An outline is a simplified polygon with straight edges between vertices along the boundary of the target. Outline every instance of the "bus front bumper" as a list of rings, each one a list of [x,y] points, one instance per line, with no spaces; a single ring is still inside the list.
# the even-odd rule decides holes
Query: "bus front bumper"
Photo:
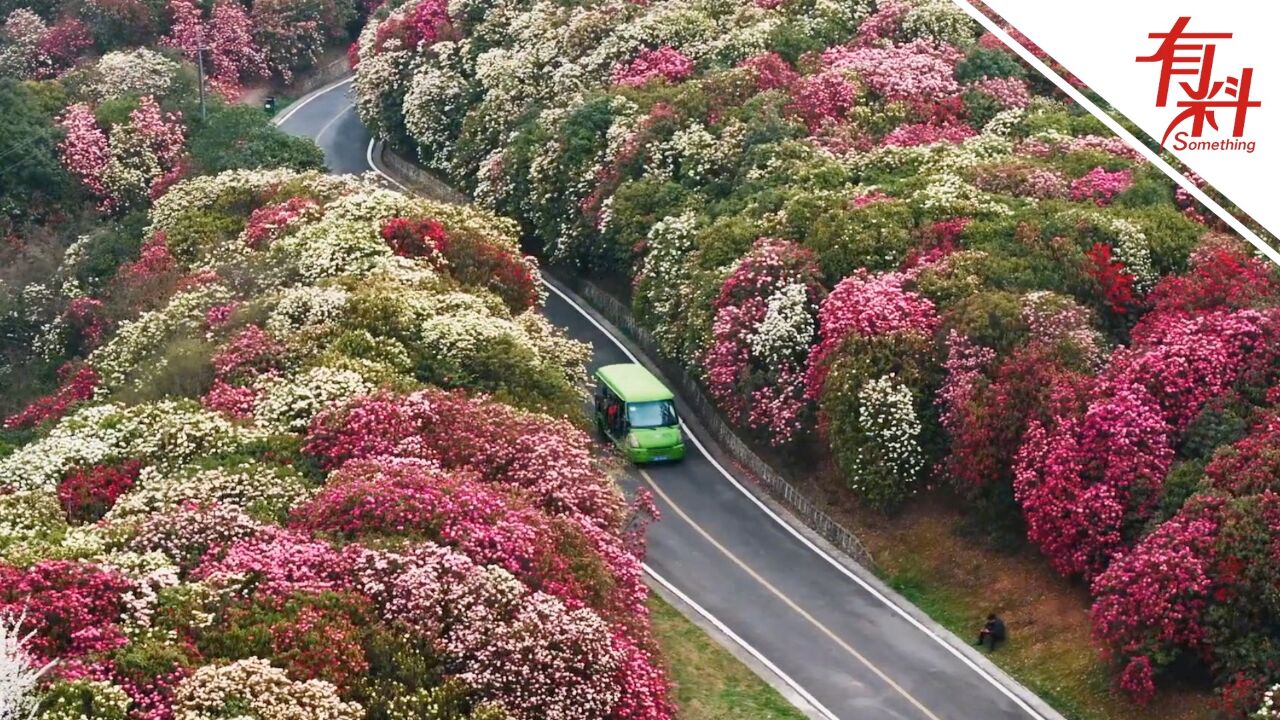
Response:
[[[685,447],[683,443],[677,445],[660,448],[627,448],[626,452],[629,459],[633,462],[639,464],[668,461],[675,461],[683,459],[685,455]]]

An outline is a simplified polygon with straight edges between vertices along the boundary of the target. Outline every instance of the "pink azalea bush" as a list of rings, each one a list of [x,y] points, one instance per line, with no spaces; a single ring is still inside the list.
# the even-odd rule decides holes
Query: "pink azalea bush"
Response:
[[[664,46],[659,48],[643,50],[633,59],[614,68],[611,77],[613,83],[622,86],[641,86],[655,79],[671,82],[682,80],[691,74],[694,66],[692,60],[671,46]]]
[[[709,393],[729,415],[755,429],[767,431],[775,444],[787,443],[802,426],[807,405],[804,393],[804,360],[815,329],[815,317],[822,291],[813,254],[786,241],[762,237],[723,282],[713,306],[715,313],[711,344],[704,358]]]
[[[910,277],[901,273],[887,273],[872,275],[863,271],[842,280],[824,300],[818,314],[820,341],[814,345],[808,357],[805,381],[805,394],[812,399],[820,398],[831,360],[848,337],[855,335],[869,338],[898,333],[931,335],[937,326],[938,320],[934,304],[928,299],[905,287]]]
[[[141,204],[149,199],[151,190],[156,183],[173,182],[166,175],[178,167],[185,148],[185,129],[178,114],[163,112],[152,96],[143,96],[129,116],[129,121],[112,127],[108,133],[98,126],[92,109],[84,103],[73,104],[65,110],[59,121],[67,134],[60,145],[62,163],[90,192],[101,200],[100,207],[104,212],[114,212]]]
[[[823,66],[836,71],[853,70],[871,91],[888,100],[937,100],[952,96],[959,92],[960,86],[953,77],[956,64],[962,56],[961,52],[952,47],[919,41],[886,47],[866,46],[846,46],[823,51],[822,58]]]
[[[234,0],[220,0],[213,4],[208,20],[204,19],[198,6],[188,0],[170,0],[169,8],[173,18],[169,34],[163,40],[164,44],[181,51],[189,60],[196,61],[199,47],[206,47],[210,82],[226,97],[233,99],[239,95],[242,80],[263,76],[267,73],[266,56],[253,38],[253,25],[243,5]]]
[[[1072,182],[1070,190],[1072,199],[1079,200],[1091,200],[1100,205],[1109,204],[1116,196],[1129,188],[1132,184],[1132,174],[1130,170],[1121,170],[1110,172],[1101,167],[1096,167],[1083,176]]]

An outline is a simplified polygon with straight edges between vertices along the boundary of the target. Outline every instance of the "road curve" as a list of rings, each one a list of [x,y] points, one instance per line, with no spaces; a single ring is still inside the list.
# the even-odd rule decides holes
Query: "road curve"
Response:
[[[946,632],[915,618],[782,520],[704,452],[691,452],[683,463],[650,467],[629,477],[631,488],[646,486],[653,492],[663,518],[649,528],[647,566],[654,578],[672,588],[778,676],[770,679],[784,684],[809,705],[808,714],[830,720],[1048,720],[1057,717],[1024,690],[973,661]],[[330,171],[341,173],[370,171],[370,137],[352,108],[349,81],[325,87],[286,109],[278,121],[283,130],[315,139],[324,151]],[[632,360],[630,354],[586,311],[553,287],[545,312],[551,321],[594,349],[591,367]]]

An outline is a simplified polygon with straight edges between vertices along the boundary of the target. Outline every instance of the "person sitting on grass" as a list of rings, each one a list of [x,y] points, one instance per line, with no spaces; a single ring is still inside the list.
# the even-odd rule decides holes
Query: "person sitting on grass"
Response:
[[[982,646],[989,643],[991,651],[995,649],[998,643],[1003,642],[1006,638],[1006,628],[1003,620],[993,613],[987,615],[987,620],[984,626],[979,633],[977,645]]]

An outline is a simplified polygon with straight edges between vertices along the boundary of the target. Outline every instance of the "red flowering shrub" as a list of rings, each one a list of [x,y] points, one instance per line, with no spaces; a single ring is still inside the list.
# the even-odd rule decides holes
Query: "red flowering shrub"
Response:
[[[107,513],[120,495],[129,490],[137,480],[142,464],[134,459],[120,463],[74,469],[58,484],[57,495],[68,520],[74,523],[88,523],[95,522]]]
[[[739,63],[739,67],[750,69],[755,79],[757,90],[762,92],[777,89],[785,90],[791,88],[799,78],[799,74],[777,53],[769,52],[747,58]]]
[[[383,239],[396,255],[413,258],[434,258],[439,254],[446,235],[443,224],[433,219],[392,218],[384,223],[381,232]]]
[[[302,681],[318,679],[332,683],[342,692],[347,692],[355,686],[369,670],[369,664],[360,641],[363,633],[346,611],[317,604],[305,603],[287,618],[277,622],[269,628],[273,661],[286,669],[292,678]]]
[[[1149,294],[1148,299],[1158,310],[1188,312],[1220,307],[1237,308],[1254,307],[1275,297],[1280,291],[1280,284],[1273,264],[1239,247],[1221,242],[1210,242],[1192,254],[1190,271],[1181,275],[1170,275],[1161,279]]]
[[[843,122],[848,112],[853,108],[857,93],[857,87],[840,71],[827,71],[802,77],[791,88],[791,101],[787,109],[802,120],[811,132],[815,132],[830,124],[837,124]]]
[[[950,439],[949,453],[945,461],[947,474],[961,491],[975,498],[994,489],[998,492],[1012,487],[1015,456],[1030,422],[1034,420],[1042,425],[1050,420],[1048,414],[1053,391],[1082,386],[1087,378],[1069,370],[1054,347],[1039,342],[1017,349],[1000,362],[987,382],[975,376],[966,382],[952,377],[951,371],[940,395],[944,402],[943,423]],[[974,367],[970,374],[982,366],[985,353],[975,348],[963,362]]]
[[[215,379],[209,389],[201,399],[201,403],[205,408],[222,413],[232,418],[244,419],[252,417],[262,391],[253,387],[232,385],[221,379]]]
[[[208,22],[202,20],[200,8],[189,0],[170,0],[169,6],[173,19],[169,34],[162,40],[165,44],[181,51],[193,62],[197,59],[197,50],[202,44],[207,50],[205,57],[208,63],[210,82],[225,96],[231,99],[239,96],[241,79],[265,76],[267,72],[266,59],[253,37],[253,25],[239,0],[219,0],[213,4]]]
[[[286,348],[258,325],[248,325],[235,335],[214,354],[211,360],[217,378],[230,383],[243,384],[261,375],[274,373],[280,370]]]
[[[43,560],[25,569],[0,563],[0,614],[25,618],[21,629],[35,633],[25,647],[39,665],[58,660],[52,674],[69,679],[98,674],[105,661],[104,655],[124,645],[128,641],[118,623],[125,609],[123,595],[131,589],[130,583],[120,575],[86,562],[58,560]]]
[[[87,26],[78,19],[70,18],[51,26],[40,38],[38,47],[43,57],[47,58],[55,72],[72,66],[79,60],[83,53],[93,45],[93,39]]]
[[[73,354],[79,355],[86,354],[102,344],[110,324],[104,313],[104,304],[101,300],[82,296],[74,299],[69,303],[63,316],[72,334],[69,346]]]
[[[1103,379],[1110,384],[1140,384],[1156,399],[1170,425],[1178,431],[1184,430],[1208,400],[1221,394],[1246,373],[1259,365],[1270,366],[1277,357],[1272,339],[1275,335],[1277,316],[1275,310],[1264,312],[1245,310],[1212,312],[1195,315],[1157,311],[1146,315],[1131,331],[1132,345],[1113,354]]]
[[[334,472],[325,491],[294,511],[292,525],[312,531],[332,533],[349,540],[383,536],[423,539],[455,548],[478,564],[501,566],[533,587],[572,603],[588,600],[592,584],[599,584],[599,570],[579,579],[573,573],[590,567],[589,556],[558,546],[572,527],[553,522],[523,501],[518,493],[482,483],[479,478],[466,471],[444,472],[426,461],[397,458],[382,458],[375,460],[353,460]],[[575,555],[585,559],[574,563]]]
[[[466,284],[486,288],[494,292],[515,312],[521,312],[536,306],[541,298],[539,280],[533,258],[522,256],[516,249],[500,246],[468,233],[461,232],[449,235],[442,241],[440,248],[452,276]]]
[[[540,506],[554,514],[571,514],[602,527],[612,527],[620,518],[622,505],[607,479],[595,469],[589,451],[590,439],[563,421],[524,412],[490,400],[468,398],[465,394],[429,389],[402,398],[384,395],[356,399],[346,407],[323,412],[313,421],[304,450],[318,459],[324,467],[334,468],[351,459],[397,456],[438,462],[445,469],[472,470],[484,480],[526,489]]]
[[[1123,263],[1113,258],[1111,247],[1103,243],[1095,243],[1087,255],[1087,270],[1102,289],[1103,298],[1110,310],[1118,315],[1123,315],[1129,312],[1135,303],[1133,287],[1134,277],[1126,271]]]
[[[62,385],[55,393],[35,399],[20,412],[5,419],[4,425],[5,429],[17,429],[33,427],[51,419],[57,419],[64,415],[71,406],[81,401],[90,399],[100,379],[96,371],[87,365],[77,367],[69,363],[58,370]]]
[[[1267,416],[1245,437],[1230,445],[1219,448],[1205,468],[1205,478],[1213,487],[1227,492],[1234,496],[1255,494],[1267,491],[1280,492],[1280,416],[1273,412]]]
[[[1121,685],[1140,698],[1149,697],[1152,669],[1149,658],[1158,657],[1168,662],[1176,652],[1186,649],[1201,653],[1208,652],[1203,624],[1213,585],[1212,570],[1219,525],[1220,502],[1209,498],[1191,502],[1180,514],[1162,524],[1127,555],[1114,563],[1094,580],[1091,589],[1095,599],[1091,612],[1094,638],[1113,656],[1135,668],[1121,677]]]
[[[283,235],[290,224],[302,220],[315,220],[319,214],[319,205],[311,198],[294,196],[280,203],[265,205],[254,210],[247,220],[242,236],[246,245],[255,250],[265,249],[269,244]]]
[[[170,251],[164,232],[157,232],[143,242],[138,259],[132,262],[121,265],[117,272],[118,280],[128,287],[137,288],[154,284],[162,277],[168,275],[176,275],[178,269],[176,260]]]
[[[951,124],[939,125],[928,123],[907,123],[899,126],[881,138],[881,144],[887,146],[912,146],[946,142],[957,144],[968,138],[977,134],[970,126],[962,124]]]
[[[394,218],[383,224],[382,237],[396,254],[406,257],[424,257],[432,260],[462,283],[487,288],[499,296],[517,313],[535,306],[540,300],[539,282],[532,259],[523,256],[513,248],[500,246],[482,237],[463,230],[448,235],[438,221],[431,219]]]
[[[1033,420],[1017,455],[1014,482],[1015,493],[1027,519],[1028,538],[1040,548],[1054,568],[1063,574],[1091,577],[1105,568],[1112,557],[1125,548],[1124,526],[1148,514],[1174,457],[1170,442],[1171,430],[1151,395],[1139,386],[1113,387],[1093,401],[1082,417],[1060,417],[1049,426]]]

